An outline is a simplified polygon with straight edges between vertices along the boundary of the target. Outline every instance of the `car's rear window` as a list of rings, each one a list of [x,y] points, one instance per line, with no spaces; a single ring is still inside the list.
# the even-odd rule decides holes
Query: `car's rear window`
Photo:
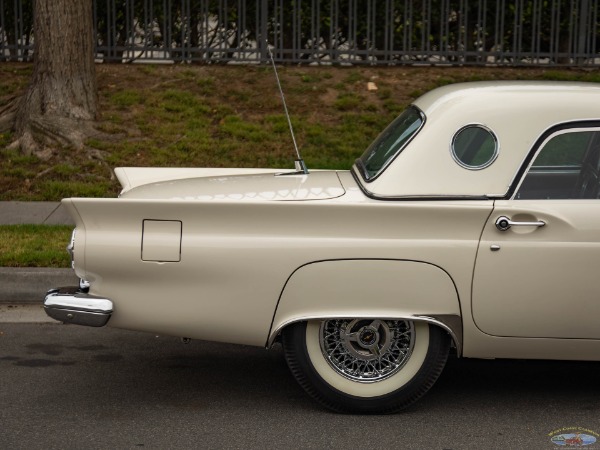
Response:
[[[420,110],[412,105],[401,114],[378,136],[357,161],[357,165],[361,170],[364,177],[367,180],[373,179],[383,171],[389,164],[404,148],[409,141],[421,128],[425,120],[424,115]]]

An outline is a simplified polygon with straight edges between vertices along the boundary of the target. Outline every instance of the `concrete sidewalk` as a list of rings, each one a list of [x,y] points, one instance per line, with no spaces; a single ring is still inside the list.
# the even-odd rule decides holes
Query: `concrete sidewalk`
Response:
[[[4,225],[25,224],[67,225],[74,225],[73,221],[60,202],[32,202],[10,201],[0,201],[0,224]]]
[[[64,286],[78,285],[78,280],[72,269],[36,268],[16,268],[0,267],[0,304],[41,304],[47,291],[52,288]],[[4,225],[27,224],[74,225],[74,223],[60,202],[13,202],[1,201],[0,206],[0,224]]]

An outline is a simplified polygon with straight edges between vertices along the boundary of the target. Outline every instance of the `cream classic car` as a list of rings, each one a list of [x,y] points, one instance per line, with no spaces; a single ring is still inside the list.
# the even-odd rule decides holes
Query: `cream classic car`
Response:
[[[281,340],[292,373],[303,388],[321,404],[340,412],[387,413],[403,409],[421,397],[441,374],[451,348],[459,357],[585,360],[600,360],[600,276],[600,85],[580,83],[484,82],[452,85],[436,89],[418,99],[380,134],[349,171],[287,172],[283,170],[119,168],[115,171],[124,189],[117,199],[71,198],[62,201],[77,224],[69,248],[80,287],[49,290],[44,302],[47,313],[57,320],[84,325],[116,327],[191,338],[268,347]]]

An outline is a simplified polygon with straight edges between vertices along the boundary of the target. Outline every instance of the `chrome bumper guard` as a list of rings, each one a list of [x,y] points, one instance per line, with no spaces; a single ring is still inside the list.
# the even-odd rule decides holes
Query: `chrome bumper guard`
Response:
[[[87,326],[98,327],[104,326],[110,318],[113,311],[113,304],[111,300],[89,294],[83,291],[77,286],[54,289],[47,292],[44,302],[44,307],[47,315],[56,320],[68,323]]]

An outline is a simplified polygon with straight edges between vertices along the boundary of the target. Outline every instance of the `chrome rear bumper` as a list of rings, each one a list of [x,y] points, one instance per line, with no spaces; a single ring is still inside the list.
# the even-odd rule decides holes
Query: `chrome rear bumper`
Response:
[[[105,325],[110,318],[113,311],[113,304],[111,300],[101,297],[91,295],[83,291],[78,287],[66,287],[50,290],[46,295],[44,302],[44,307],[47,315],[54,319],[67,323],[96,327],[101,327]]]

